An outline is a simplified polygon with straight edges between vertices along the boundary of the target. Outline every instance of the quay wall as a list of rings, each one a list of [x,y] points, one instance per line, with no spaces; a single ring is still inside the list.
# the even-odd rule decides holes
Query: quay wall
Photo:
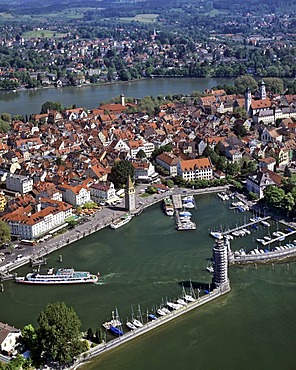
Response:
[[[53,238],[47,242],[47,244],[39,248],[38,249],[39,245],[37,245],[38,250],[34,253],[38,258],[44,257],[51,253],[60,249],[66,246],[82,239],[108,226],[112,223],[112,219],[111,219],[103,223],[95,225],[91,227],[87,230],[83,232],[79,232],[74,235],[68,235],[63,237],[63,234]],[[202,189],[186,189],[186,193],[182,193],[185,189],[178,188],[174,190],[166,192],[162,194],[156,198],[147,199],[147,203],[140,206],[132,213],[136,214],[142,210],[160,202],[166,197],[173,194],[181,194],[185,196],[186,194],[195,195],[203,194],[214,193],[227,190],[229,188],[227,184],[226,186],[224,186]],[[0,266],[0,275],[9,275],[10,272],[19,268],[29,263],[33,255],[24,257],[19,260]],[[75,227],[75,230],[79,230],[79,225]],[[60,240],[57,242],[54,241],[59,238]]]
[[[110,341],[106,343],[103,343],[97,346],[82,354],[81,356],[74,365],[71,369],[76,369],[78,366],[94,357],[106,352],[121,345],[162,325],[192,310],[217,298],[229,292],[230,290],[230,285],[228,284],[221,289],[217,288],[215,289],[208,294],[203,296],[199,298],[194,302],[189,303],[188,305],[181,308],[173,311],[169,314],[160,317],[156,320],[146,323],[143,327],[132,330],[117,338]]]

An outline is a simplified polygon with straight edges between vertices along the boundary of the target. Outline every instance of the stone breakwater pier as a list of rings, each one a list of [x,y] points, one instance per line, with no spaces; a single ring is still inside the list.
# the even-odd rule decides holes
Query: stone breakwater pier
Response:
[[[201,297],[183,307],[173,311],[169,314],[160,317],[156,320],[147,323],[142,327],[128,332],[121,336],[106,343],[103,343],[93,348],[86,352],[78,358],[72,369],[76,369],[80,365],[88,361],[92,358],[106,352],[140,336],[150,331],[155,329],[164,324],[184,314],[221,296],[229,292],[230,290],[230,286],[228,282],[211,291],[208,294]]]
[[[110,341],[111,342],[104,343],[84,353],[77,359],[77,363],[71,368],[76,368],[82,363],[90,359],[129,341],[174,319],[196,308],[221,296],[230,291],[230,285],[228,275],[228,266],[227,251],[228,245],[222,240],[217,240],[212,249],[213,260],[214,264],[214,270],[212,282],[213,290],[207,291],[207,294],[177,309],[172,310],[168,315],[161,316],[154,320],[146,323],[143,327],[133,330]]]

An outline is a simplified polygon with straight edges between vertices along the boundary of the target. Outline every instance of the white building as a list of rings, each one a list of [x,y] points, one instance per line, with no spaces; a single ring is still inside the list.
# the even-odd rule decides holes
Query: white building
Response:
[[[213,178],[213,167],[210,158],[200,158],[198,159],[186,160],[180,161],[178,162],[177,171],[178,175],[182,177],[184,180],[189,181],[201,180],[204,179],[209,180]]]
[[[86,186],[80,185],[75,186],[67,185],[59,185],[58,187],[62,192],[63,201],[64,201],[76,207],[79,206],[83,205],[91,201],[90,192],[90,191]]]
[[[146,160],[147,161],[132,162],[132,164],[134,168],[134,176],[135,180],[141,180],[148,179],[152,180],[158,177],[158,173],[155,172],[155,168],[152,164],[152,163]]]
[[[18,329],[9,325],[0,322],[0,347],[1,353],[10,354],[14,351],[16,345],[21,335],[21,333],[20,329]]]
[[[112,182],[98,182],[100,183],[92,184],[90,187],[90,193],[91,197],[95,202],[99,199],[109,200],[115,198],[116,196],[114,185]]]
[[[179,158],[172,153],[168,152],[163,152],[163,153],[157,156],[156,159],[156,163],[162,167],[169,172],[169,175],[174,177],[177,176],[177,167],[179,160]]]
[[[6,188],[9,190],[21,193],[22,194],[28,193],[28,192],[32,191],[33,187],[33,179],[29,177],[20,175],[13,174],[9,174],[6,178]]]
[[[2,217],[2,220],[10,226],[12,235],[20,238],[21,239],[33,240],[64,224],[66,219],[72,215],[72,206],[63,202],[51,200],[52,199],[41,199],[41,203],[36,206],[34,205],[29,205],[26,207],[20,207],[16,210]]]
[[[277,187],[281,185],[282,177],[276,173],[269,170],[265,168],[263,168],[254,175],[248,177],[246,185],[249,192],[252,192],[258,195],[259,199],[263,198],[264,196],[264,191],[267,186],[272,185],[277,186]]]

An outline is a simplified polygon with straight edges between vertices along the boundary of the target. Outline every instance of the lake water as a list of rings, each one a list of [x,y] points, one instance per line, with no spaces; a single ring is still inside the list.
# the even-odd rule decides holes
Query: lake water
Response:
[[[33,113],[40,113],[41,107],[44,102],[49,101],[61,102],[62,106],[67,107],[76,104],[77,106],[89,109],[98,107],[100,103],[123,93],[126,97],[141,98],[152,95],[154,96],[174,93],[189,94],[194,91],[201,91],[219,85],[232,83],[234,79],[216,78],[202,78],[196,79],[190,78],[166,78],[164,79],[148,79],[124,83],[100,85],[96,85],[81,87],[75,87],[55,88],[35,90],[11,92],[0,92],[0,113],[6,112],[15,115],[29,115]]]
[[[197,231],[179,232],[175,230],[174,219],[164,215],[159,204],[150,208],[118,230],[104,229],[49,256],[49,266],[59,266],[58,255],[63,254],[63,267],[73,267],[78,270],[99,271],[102,276],[98,284],[79,286],[49,286],[43,287],[18,285],[11,281],[4,283],[5,291],[0,294],[0,321],[21,327],[28,323],[35,325],[40,312],[48,302],[64,301],[75,309],[86,331],[90,326],[94,331],[111,316],[111,312],[117,307],[123,322],[140,303],[143,314],[165,299],[176,297],[181,294],[181,284],[190,280],[196,285],[209,284],[212,276],[206,271],[207,261],[212,254],[211,250],[214,240],[208,235],[211,229],[233,226],[246,220],[252,215],[229,210],[229,204],[222,202],[216,195],[203,195],[196,197],[197,209],[192,211],[193,220],[197,222]],[[181,370],[186,369],[294,369],[294,346],[296,327],[295,309],[296,305],[296,263],[261,267],[230,267],[231,292],[217,300],[195,310],[145,335],[95,359],[90,364],[84,365],[82,369],[124,370],[145,369]],[[247,237],[233,241],[233,250],[245,247],[248,251],[256,247],[254,240],[268,234],[267,229],[261,226],[260,230]],[[24,267],[17,272],[21,275],[29,271],[30,267]],[[278,225],[273,225],[269,231],[276,229]]]

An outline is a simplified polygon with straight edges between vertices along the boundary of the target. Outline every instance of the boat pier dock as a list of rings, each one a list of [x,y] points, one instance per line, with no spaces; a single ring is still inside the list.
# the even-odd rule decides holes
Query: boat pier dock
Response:
[[[295,258],[296,256],[296,246],[286,247],[288,246],[283,246],[276,249],[270,251],[258,254],[241,254],[237,255],[233,253],[229,255],[229,264],[231,265],[236,264],[259,263],[267,263],[273,261],[279,261],[284,260],[290,258]]]
[[[253,221],[251,221],[247,223],[240,226],[238,226],[232,229],[226,230],[228,231],[221,232],[221,235],[224,236],[236,231],[246,228],[255,224],[259,223],[263,221],[265,221],[271,218],[270,216],[266,216],[268,217],[259,218]]]
[[[191,213],[187,212],[189,214],[188,215],[185,220],[185,218],[181,216],[180,211],[183,207],[181,196],[180,194],[174,194],[176,195],[172,195],[173,207],[174,205],[175,213],[175,217],[177,230],[180,231],[196,230],[196,224],[192,221],[191,220]],[[186,213],[185,210],[184,213]]]
[[[44,265],[48,264],[47,263],[47,261],[45,257],[39,257],[35,258],[32,258],[30,261],[31,266],[34,267]]]
[[[80,357],[77,360],[73,367],[74,370],[81,364],[88,361],[92,358],[106,352],[123,344],[160,326],[192,310],[217,298],[229,292],[230,288],[229,284],[221,289],[217,288],[207,294],[201,297],[183,307],[173,311],[168,314],[164,316],[159,317],[155,320],[148,322],[141,327],[134,330],[132,330],[117,338],[105,343],[103,343],[93,348],[86,352]]]
[[[172,197],[173,204],[176,211],[177,210],[182,209],[182,204],[181,195],[179,194],[173,194]]]

